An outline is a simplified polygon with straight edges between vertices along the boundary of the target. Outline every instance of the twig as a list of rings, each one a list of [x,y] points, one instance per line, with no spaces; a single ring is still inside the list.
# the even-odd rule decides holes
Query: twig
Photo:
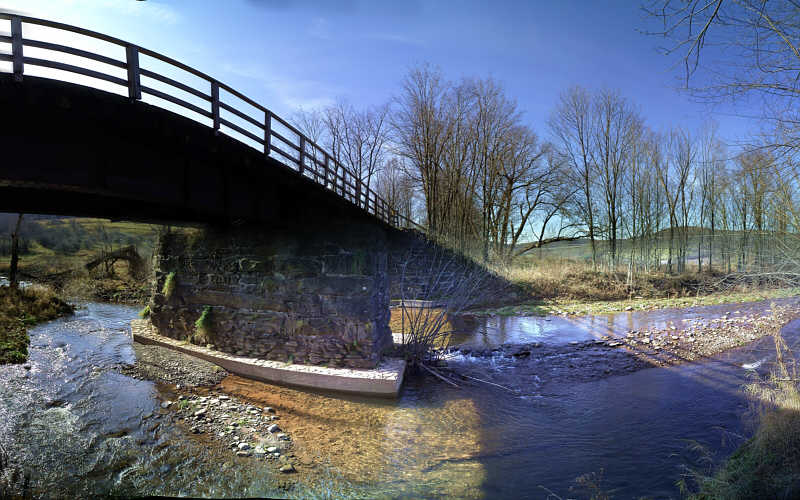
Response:
[[[420,363],[419,367],[420,366],[441,380],[457,388],[461,388],[458,385],[448,379],[431,368],[421,363]]]
[[[514,393],[518,392],[517,391],[501,385],[481,379],[469,376],[463,374],[459,374],[460,376],[473,380],[481,382],[498,387],[510,392]]]

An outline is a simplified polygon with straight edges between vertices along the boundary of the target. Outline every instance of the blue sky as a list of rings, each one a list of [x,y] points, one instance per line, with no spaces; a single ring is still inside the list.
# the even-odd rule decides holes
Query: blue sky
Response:
[[[510,96],[517,100],[527,122],[541,135],[547,137],[546,121],[561,91],[573,85],[616,89],[638,106],[650,126],[660,131],[674,125],[693,128],[712,117],[718,122],[720,134],[730,142],[745,138],[756,126],[736,114],[751,114],[747,109],[724,105],[713,108],[692,101],[677,90],[679,70],[671,67],[674,60],[659,54],[656,49],[664,40],[642,35],[637,30],[659,28],[640,11],[638,0],[578,1],[435,1],[213,0],[0,0],[0,10],[11,10],[68,23],[113,35],[178,59],[225,82],[287,118],[299,106],[310,108],[345,98],[357,105],[380,104],[399,92],[401,82],[410,67],[424,62],[439,66],[447,78],[456,80],[463,76],[492,77],[504,84]]]

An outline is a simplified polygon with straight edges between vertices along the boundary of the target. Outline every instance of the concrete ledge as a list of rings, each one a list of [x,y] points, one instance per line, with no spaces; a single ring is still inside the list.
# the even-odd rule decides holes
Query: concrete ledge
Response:
[[[266,382],[282,384],[306,388],[336,391],[371,396],[396,398],[402,383],[406,361],[398,359],[385,359],[376,369],[363,370],[291,364],[254,358],[242,357],[175,340],[158,334],[155,328],[148,320],[137,319],[131,321],[131,327],[133,340],[143,344],[158,345],[209,361],[234,374]]]

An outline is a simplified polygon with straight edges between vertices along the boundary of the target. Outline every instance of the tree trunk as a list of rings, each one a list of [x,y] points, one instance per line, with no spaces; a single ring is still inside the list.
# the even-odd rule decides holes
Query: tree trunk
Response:
[[[12,241],[11,256],[9,275],[9,279],[10,287],[15,289],[18,288],[18,262],[19,258],[18,254],[19,250],[19,237],[22,219],[24,215],[19,213],[14,233],[11,236]]]

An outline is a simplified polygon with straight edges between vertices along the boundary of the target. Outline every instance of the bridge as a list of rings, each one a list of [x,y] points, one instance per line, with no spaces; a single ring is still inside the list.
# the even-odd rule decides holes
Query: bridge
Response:
[[[88,216],[154,222],[203,224],[204,231],[166,232],[160,239],[154,261],[150,319],[160,335],[213,347],[231,354],[273,360],[356,368],[374,367],[392,340],[388,325],[394,249],[429,248],[418,235],[401,229],[413,226],[335,158],[285,120],[243,94],[208,75],[161,54],[106,35],[56,22],[0,12],[0,42],[12,47],[0,57],[0,109],[0,151],[0,211]],[[30,36],[39,28],[88,40],[104,50],[87,50]],[[32,76],[36,69],[51,71],[44,76]],[[10,29],[3,35],[3,19]]]

